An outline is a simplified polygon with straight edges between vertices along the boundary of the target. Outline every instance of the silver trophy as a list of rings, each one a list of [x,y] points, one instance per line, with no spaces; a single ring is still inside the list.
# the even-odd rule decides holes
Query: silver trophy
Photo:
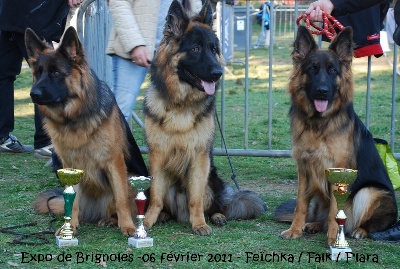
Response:
[[[147,236],[147,233],[143,224],[145,216],[145,209],[147,198],[144,192],[146,190],[150,187],[151,177],[138,176],[140,177],[131,177],[128,179],[132,187],[138,191],[138,192],[135,198],[135,202],[137,206],[137,213],[138,225],[133,237],[128,237],[128,245],[134,245],[136,248],[151,247],[153,246],[153,238]]]

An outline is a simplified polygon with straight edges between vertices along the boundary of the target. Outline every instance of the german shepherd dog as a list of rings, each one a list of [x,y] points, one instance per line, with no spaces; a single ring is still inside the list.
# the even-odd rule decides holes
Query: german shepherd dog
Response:
[[[83,48],[73,27],[66,30],[59,48],[55,50],[51,48],[30,29],[26,29],[25,40],[34,82],[30,93],[32,101],[37,104],[44,117],[45,128],[51,139],[55,150],[65,168],[75,168],[84,170],[84,176],[80,183],[74,186],[77,194],[74,202],[71,222],[74,232],[80,223],[117,224],[124,235],[133,235],[135,228],[132,218],[136,210],[132,188],[128,186],[128,173],[146,175],[147,170],[139,150],[126,122],[117,105],[112,92],[104,82],[100,81],[89,67],[85,57]],[[58,198],[49,200],[49,206],[54,213],[62,214],[64,202],[62,195],[49,191],[41,194],[37,197],[34,206],[38,213],[47,213],[47,199],[54,195]]]
[[[215,92],[217,83],[222,74],[222,59],[220,54],[219,41],[212,29],[212,12],[209,1],[204,4],[199,14],[190,19],[177,0],[171,3],[164,30],[164,36],[150,68],[152,86],[147,91],[144,104],[146,138],[149,149],[149,166],[152,177],[150,192],[150,203],[145,218],[144,225],[149,228],[158,221],[165,220],[165,216],[171,217],[179,221],[190,221],[194,234],[207,235],[213,231],[206,223],[206,218],[210,217],[213,224],[222,226],[230,219],[246,219],[259,216],[265,212],[265,204],[256,193],[247,191],[236,192],[218,177],[212,158],[212,151],[214,140]]]
[[[303,231],[311,233],[323,230],[327,232],[329,246],[334,243],[338,229],[338,225],[335,220],[338,208],[333,192],[334,188],[326,179],[325,170],[329,168],[348,168],[358,170],[358,174],[353,184],[349,187],[351,192],[346,203],[345,210],[347,217],[345,232],[355,238],[364,238],[373,232],[385,230],[397,221],[397,207],[393,187],[375,146],[373,137],[356,114],[353,107],[353,77],[351,69],[353,50],[352,28],[347,28],[339,33],[329,46],[328,50],[320,50],[306,27],[300,25],[294,44],[294,48],[292,53],[293,69],[288,88],[291,98],[291,107],[290,112],[292,140],[292,154],[297,163],[298,177],[298,187],[297,202],[291,227],[281,233],[282,238],[291,239],[301,237]],[[315,208],[310,210],[309,219],[310,223],[305,224],[311,198],[315,198]]]

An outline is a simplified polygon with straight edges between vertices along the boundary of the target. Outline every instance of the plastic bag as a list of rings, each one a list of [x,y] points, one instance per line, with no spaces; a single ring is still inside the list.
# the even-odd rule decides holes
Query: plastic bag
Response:
[[[381,158],[385,166],[394,189],[396,189],[400,187],[400,176],[399,167],[398,163],[393,154],[391,151],[390,147],[386,141],[382,139],[379,139],[375,138],[375,144]]]

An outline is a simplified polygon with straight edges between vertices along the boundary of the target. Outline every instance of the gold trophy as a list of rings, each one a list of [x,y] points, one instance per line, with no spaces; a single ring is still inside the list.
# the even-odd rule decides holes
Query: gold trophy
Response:
[[[65,200],[64,209],[64,223],[62,227],[56,232],[56,242],[59,247],[72,246],[78,245],[78,238],[74,237],[72,227],[70,222],[72,215],[72,210],[73,204],[76,194],[72,186],[78,184],[82,177],[84,172],[81,170],[68,168],[57,170],[57,174],[61,182],[65,185],[65,189],[63,192],[64,202]]]
[[[136,248],[151,247],[153,246],[153,238],[147,236],[147,233],[143,224],[145,216],[145,208],[147,200],[146,196],[144,191],[148,189],[150,186],[151,177],[138,176],[140,177],[131,177],[128,179],[132,187],[138,191],[135,200],[137,207],[137,212],[138,226],[135,232],[133,237],[128,237],[128,245],[134,245]]]
[[[356,179],[358,171],[357,170],[342,168],[330,168],[325,171],[326,172],[326,176],[329,182],[334,185],[334,193],[338,206],[338,212],[336,216],[336,221],[339,226],[339,228],[335,243],[330,247],[331,260],[335,261],[340,260],[346,260],[351,259],[351,253],[352,251],[346,239],[345,240],[344,226],[347,218],[343,210],[345,206],[348,197],[350,193],[348,186]]]

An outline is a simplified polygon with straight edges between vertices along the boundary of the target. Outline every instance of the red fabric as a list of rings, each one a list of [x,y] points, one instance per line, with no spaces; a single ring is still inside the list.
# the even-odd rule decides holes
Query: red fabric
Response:
[[[354,57],[358,58],[362,57],[376,55],[374,56],[379,57],[383,55],[383,51],[381,45],[379,44],[374,44],[370,45],[358,48],[354,50]]]

